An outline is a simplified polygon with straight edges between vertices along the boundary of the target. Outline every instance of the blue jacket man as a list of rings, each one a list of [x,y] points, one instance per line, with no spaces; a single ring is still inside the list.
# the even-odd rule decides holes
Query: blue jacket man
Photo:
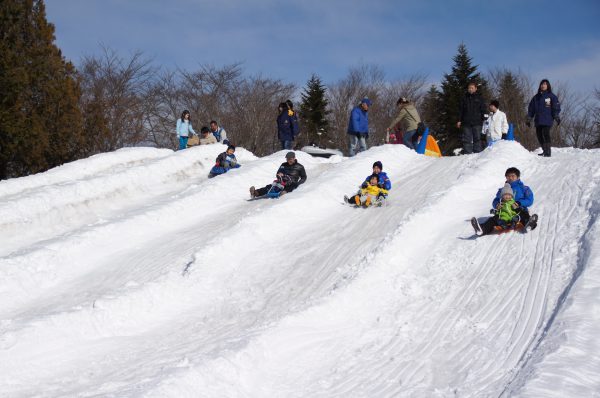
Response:
[[[359,151],[367,151],[366,139],[368,138],[369,129],[368,110],[371,105],[371,101],[367,98],[363,98],[358,106],[357,106],[351,111],[348,128],[347,132],[350,138],[349,152],[350,156],[354,156],[356,152],[356,147],[360,145]]]
[[[540,83],[537,94],[531,100],[528,107],[528,119],[526,123],[528,127],[531,125],[531,119],[534,119],[536,130],[536,134],[543,151],[539,156],[551,157],[551,151],[550,130],[555,120],[558,126],[561,121],[559,115],[561,110],[560,103],[556,95],[553,94],[550,83],[547,79],[543,79]]]
[[[378,176],[378,185],[382,188],[389,191],[391,188],[391,182],[389,178],[386,173],[382,171],[382,162],[380,161],[376,161],[373,165],[373,174]],[[369,182],[371,175],[370,175],[366,177],[365,182]]]
[[[523,225],[526,225],[529,220],[530,216],[527,208],[532,205],[534,201],[534,195],[531,189],[520,180],[520,170],[514,167],[510,167],[505,171],[506,183],[510,185],[513,192],[513,197],[520,210],[520,218]],[[501,201],[502,192],[502,188],[500,188],[497,193],[492,204],[493,208],[496,209]]]

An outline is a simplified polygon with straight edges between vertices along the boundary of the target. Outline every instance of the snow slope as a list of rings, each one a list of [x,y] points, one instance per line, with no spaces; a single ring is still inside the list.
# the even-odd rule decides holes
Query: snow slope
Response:
[[[35,176],[0,182],[0,396],[229,397],[402,397],[597,396],[600,389],[600,345],[595,337],[600,330],[600,228],[597,222],[600,205],[600,151],[553,149],[553,158],[542,158],[511,142],[502,142],[481,154],[438,159],[420,156],[401,146],[379,146],[352,158],[315,159],[301,152],[296,153],[310,178],[296,191],[278,200],[247,201],[249,186],[270,183],[285,151],[260,159],[241,148],[235,153],[243,167],[210,180],[205,177],[223,145],[201,146],[178,152],[145,148],[122,150],[81,160]],[[537,197],[532,210],[540,215],[539,228],[528,234],[508,234],[473,239],[469,217],[486,215],[508,166],[517,166]],[[386,207],[356,210],[340,202],[370,173],[374,161],[380,159],[394,184]]]

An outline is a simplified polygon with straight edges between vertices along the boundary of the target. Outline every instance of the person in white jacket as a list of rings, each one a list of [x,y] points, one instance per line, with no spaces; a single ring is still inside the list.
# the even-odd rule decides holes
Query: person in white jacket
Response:
[[[488,146],[491,146],[498,141],[506,137],[508,130],[508,124],[506,114],[499,110],[499,101],[495,100],[492,100],[489,105],[490,112],[484,124],[482,133],[486,135],[488,142]]]

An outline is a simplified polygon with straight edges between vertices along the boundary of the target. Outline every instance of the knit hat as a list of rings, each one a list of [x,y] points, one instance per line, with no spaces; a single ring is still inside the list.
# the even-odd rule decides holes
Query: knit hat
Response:
[[[371,106],[372,103],[370,99],[366,97],[361,100],[361,104],[363,104],[363,103],[369,106]]]
[[[290,151],[291,152],[288,152],[285,156],[286,159],[291,159],[295,158],[295,153]]]
[[[510,184],[506,183],[503,188],[502,188],[500,197],[502,198],[505,194],[509,194],[512,196],[514,196],[513,191]]]
[[[208,127],[204,126],[201,128],[201,132],[202,134],[206,133],[209,133],[210,131]]]
[[[379,167],[380,170],[383,170],[382,163],[381,161],[378,161],[374,162],[372,167],[375,168],[375,167]]]

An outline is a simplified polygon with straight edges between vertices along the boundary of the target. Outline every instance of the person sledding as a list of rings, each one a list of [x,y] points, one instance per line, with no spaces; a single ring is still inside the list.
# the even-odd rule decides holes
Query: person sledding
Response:
[[[226,151],[222,153],[217,156],[215,164],[211,169],[209,174],[209,178],[211,178],[225,173],[231,169],[238,168],[242,166],[237,162],[235,155],[236,146],[229,144]]]
[[[373,175],[377,176],[378,180],[377,184],[379,188],[383,189],[384,192],[380,195],[377,200],[382,203],[387,197],[388,192],[391,188],[391,182],[386,173],[382,171],[383,167],[381,161],[377,161],[373,163],[372,174],[366,177],[363,183],[360,188],[361,189],[368,183]],[[350,196],[352,197],[344,196],[344,202],[351,204],[356,204],[355,198],[353,199],[356,195],[360,195],[360,191],[355,195]]]
[[[530,216],[528,209],[534,202],[534,195],[531,189],[520,180],[520,171],[514,167],[506,169],[505,175],[506,179],[505,186],[499,189],[492,203],[494,216],[490,218],[481,225],[475,217],[470,220],[477,235],[486,235],[491,233],[495,230],[501,230],[518,229],[522,228],[526,231],[536,229],[538,217],[536,214]],[[507,208],[507,202],[511,202],[509,206],[511,210]],[[516,224],[513,218],[516,216]],[[511,198],[507,197],[510,192]],[[509,199],[503,201],[504,197]]]
[[[349,198],[345,197],[345,202],[366,208],[372,205],[376,206],[380,206],[383,204],[383,200],[388,192],[379,182],[379,176],[375,174],[370,176],[368,183],[367,181],[363,182],[359,191],[357,194]]]
[[[271,184],[269,184],[264,187],[256,189],[254,186],[250,187],[250,193],[251,199],[253,199],[266,196],[267,197],[277,198],[287,193],[291,192],[308,179],[303,165],[300,164],[296,159],[294,152],[288,152],[286,155],[286,162],[282,163],[277,172],[275,181]]]

